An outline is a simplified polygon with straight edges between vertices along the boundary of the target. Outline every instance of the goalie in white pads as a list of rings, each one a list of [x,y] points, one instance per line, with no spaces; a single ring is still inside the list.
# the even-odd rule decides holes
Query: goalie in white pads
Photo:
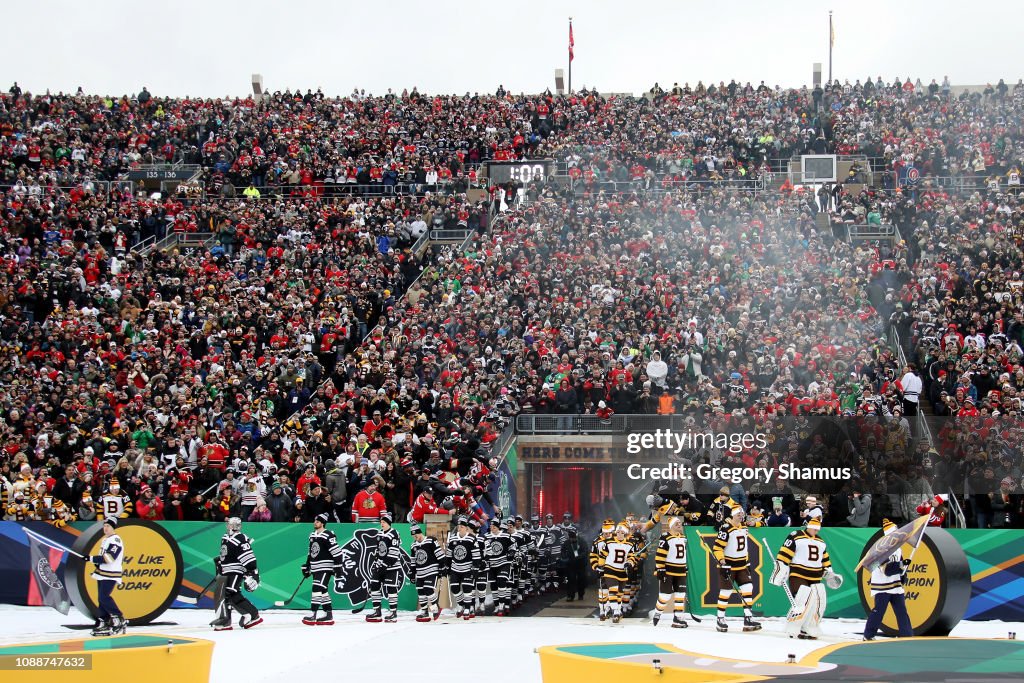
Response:
[[[826,544],[819,536],[821,524],[818,518],[810,518],[805,529],[790,536],[779,551],[770,583],[784,587],[791,603],[786,630],[790,637],[814,640],[821,635],[820,622],[826,610],[827,599],[823,581],[832,589],[842,586],[842,576],[833,571]]]

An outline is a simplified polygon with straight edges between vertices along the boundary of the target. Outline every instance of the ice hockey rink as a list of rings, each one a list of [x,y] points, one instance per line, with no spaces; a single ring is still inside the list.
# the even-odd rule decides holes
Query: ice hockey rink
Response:
[[[662,643],[708,656],[783,664],[792,653],[797,660],[827,645],[859,642],[864,620],[827,619],[823,623],[824,636],[817,641],[792,640],[783,633],[784,619],[763,617],[764,630],[752,633],[741,633],[741,618],[729,618],[731,633],[717,633],[710,615],[684,629],[672,629],[668,618],[655,628],[648,619],[626,618],[618,625],[587,618],[534,617],[478,618],[466,622],[447,615],[432,623],[415,623],[413,613],[402,612],[398,623],[366,623],[363,614],[335,611],[335,626],[308,627],[299,623],[304,612],[291,610],[263,611],[264,623],[252,629],[215,632],[207,625],[213,616],[209,610],[181,609],[164,612],[158,625],[130,628],[129,634],[161,634],[207,639],[215,642],[210,681],[216,683],[297,680],[354,680],[447,682],[470,671],[493,683],[539,683],[542,679],[538,647],[579,643]],[[74,610],[66,617],[46,607],[0,606],[0,645],[81,638],[86,632],[65,625],[83,626],[88,620]],[[1006,638],[1009,632],[1024,633],[1024,623],[962,621],[954,630],[949,647],[955,647],[955,638]],[[191,681],[183,671],[181,681]],[[332,678],[317,679],[328,673]]]

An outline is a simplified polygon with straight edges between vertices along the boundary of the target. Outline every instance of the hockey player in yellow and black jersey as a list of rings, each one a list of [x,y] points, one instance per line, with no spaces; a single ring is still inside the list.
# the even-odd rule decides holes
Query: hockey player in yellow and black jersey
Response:
[[[833,572],[826,544],[818,535],[821,525],[819,518],[810,518],[804,530],[790,536],[779,550],[770,582],[780,586],[785,585],[791,604],[786,630],[790,637],[798,637],[802,639],[815,639],[821,634],[820,621],[825,611],[827,600],[822,582],[827,576],[831,586],[839,587],[842,577]]]
[[[749,540],[747,529],[743,523],[743,509],[737,503],[730,508],[730,516],[720,525],[718,534],[712,550],[719,567],[719,593],[716,629],[721,632],[728,631],[725,613],[735,586],[739,589],[744,611],[743,631],[755,631],[761,629],[761,624],[753,620],[752,609],[753,583],[750,575],[748,550]]]
[[[659,582],[659,591],[656,609],[653,618],[653,625],[657,625],[668,604],[674,603],[674,613],[672,626],[678,628],[686,628],[687,624],[683,617],[686,603],[687,553],[682,519],[674,517],[669,521],[668,532],[660,537],[655,556],[655,574]]]
[[[602,562],[602,552],[607,544],[612,538],[616,523],[611,519],[605,519],[602,525],[601,533],[592,544],[589,556],[590,567],[598,577],[598,594],[599,616],[602,621],[606,619],[609,611],[607,583],[600,569]]]
[[[646,534],[648,530],[647,522],[640,521],[630,512],[625,523],[630,532],[629,541],[633,545],[636,562],[634,566],[629,569],[628,573],[629,579],[621,595],[622,610],[624,615],[630,614],[635,606],[640,594],[643,576],[642,567],[647,558],[647,550],[648,544]]]
[[[613,539],[606,543],[599,555],[599,571],[603,577],[608,587],[608,598],[611,609],[613,622],[618,623],[622,616],[622,591],[629,581],[628,573],[631,569],[635,569],[638,563],[633,543],[629,539],[630,532],[625,525],[621,524],[616,527]]]

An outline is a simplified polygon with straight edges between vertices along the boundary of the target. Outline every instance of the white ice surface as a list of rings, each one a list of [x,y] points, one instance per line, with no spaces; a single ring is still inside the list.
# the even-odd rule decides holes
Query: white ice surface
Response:
[[[489,683],[541,683],[539,658],[534,649],[548,645],[602,642],[655,642],[716,656],[784,663],[789,653],[799,658],[824,644],[859,641],[863,620],[825,620],[823,639],[816,641],[791,640],[783,632],[783,619],[763,618],[763,631],[742,634],[740,618],[729,618],[731,632],[722,635],[714,630],[714,618],[708,617],[686,629],[672,629],[667,618],[656,628],[637,618],[626,618],[619,626],[588,619],[539,617],[477,618],[467,622],[446,617],[431,623],[415,623],[413,613],[401,612],[398,624],[365,623],[364,614],[352,615],[347,611],[335,611],[336,625],[312,627],[301,624],[302,611],[263,611],[264,623],[248,631],[213,632],[207,625],[214,615],[208,610],[170,610],[160,618],[178,625],[130,628],[129,633],[158,633],[215,640],[211,683],[249,683],[309,680],[333,681],[337,680],[412,681],[419,683],[449,683],[470,673],[483,675]],[[80,638],[89,632],[66,629],[63,624],[83,624],[88,621],[74,610],[66,617],[48,608],[0,605],[0,644],[6,644]],[[1009,630],[1024,634],[1024,623],[962,622],[952,635],[956,637],[1006,637]]]

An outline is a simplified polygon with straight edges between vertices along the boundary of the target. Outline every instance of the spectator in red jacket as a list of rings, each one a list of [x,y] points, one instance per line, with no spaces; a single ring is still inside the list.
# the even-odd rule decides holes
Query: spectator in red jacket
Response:
[[[156,497],[151,488],[147,485],[143,484],[141,489],[140,496],[136,504],[136,510],[139,518],[151,521],[157,521],[164,520],[164,503],[160,498]]]
[[[437,504],[430,490],[420,493],[416,500],[410,513],[411,520],[421,524],[424,523],[424,516],[430,514],[453,514],[455,509],[445,509]]]
[[[379,493],[379,479],[374,479],[365,489],[356,494],[353,500],[352,509],[352,522],[378,522],[380,513],[386,510],[386,504],[383,495]]]
[[[917,507],[918,515],[929,515],[928,526],[937,527],[942,527],[946,518],[947,508],[945,497],[940,494],[935,496],[933,501],[926,501]]]
[[[313,484],[322,484],[321,480],[317,474],[315,465],[312,463],[308,463],[303,473],[299,478],[297,485],[297,495],[305,501],[311,489]]]

